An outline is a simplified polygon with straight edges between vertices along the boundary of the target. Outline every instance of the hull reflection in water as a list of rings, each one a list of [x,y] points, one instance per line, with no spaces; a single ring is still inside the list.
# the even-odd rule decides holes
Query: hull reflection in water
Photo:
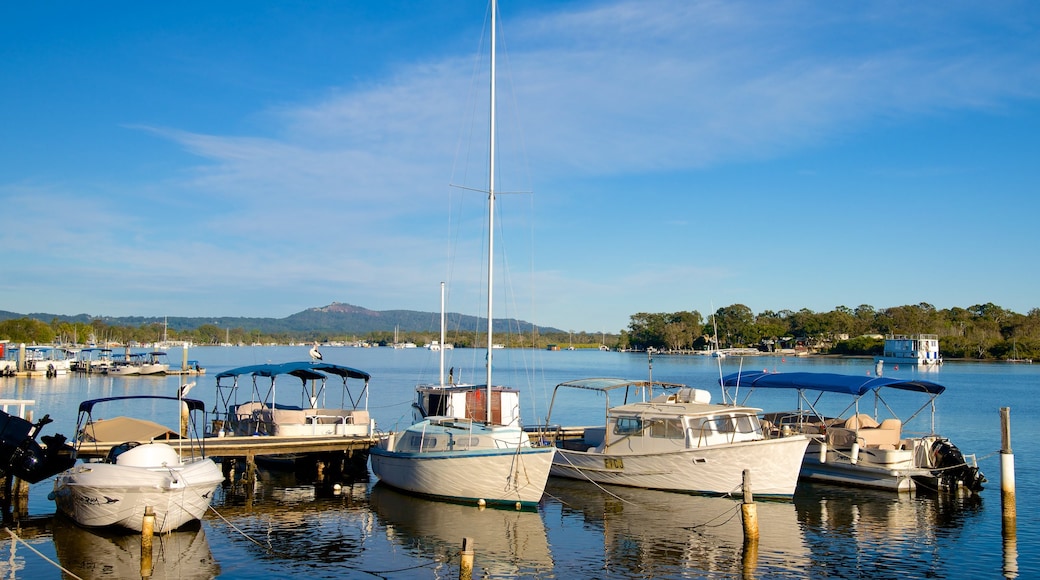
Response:
[[[540,513],[528,510],[500,509],[491,508],[476,509],[471,506],[425,499],[405,494],[383,484],[376,484],[370,492],[371,507],[385,527],[388,539],[405,547],[411,547],[441,562],[449,563],[457,568],[463,537],[474,538],[474,553],[473,577],[540,577],[552,574],[554,564],[549,547],[545,526]]]
[[[981,513],[982,499],[976,494],[892,494],[882,490],[852,489],[824,484],[800,485],[794,501],[800,523],[810,532],[807,536],[815,564],[834,571],[847,570],[865,572],[864,562],[869,562],[880,578],[885,570],[904,578],[975,577],[961,568],[966,564],[943,547],[960,545],[957,537],[963,533],[967,522]]]
[[[810,554],[792,502],[788,500],[757,501],[760,536],[757,552],[745,551],[739,499],[713,497],[613,486],[596,487],[579,481],[551,478],[545,494],[559,501],[562,519],[582,518],[582,529],[603,528],[602,562],[588,561],[583,564],[582,571],[601,565],[619,577],[665,577],[684,573],[737,574],[752,572],[763,575],[800,574],[810,566]],[[564,537],[553,541],[565,546],[568,538]]]
[[[119,579],[148,577],[158,580],[169,578],[185,579],[200,578],[210,579],[220,575],[221,570],[211,551],[203,529],[198,522],[191,523],[173,532],[154,535],[151,569],[142,571],[141,546],[141,535],[134,533],[101,529],[87,529],[77,525],[65,516],[57,514],[54,521],[53,538],[59,563],[79,578],[88,579],[102,578]]]

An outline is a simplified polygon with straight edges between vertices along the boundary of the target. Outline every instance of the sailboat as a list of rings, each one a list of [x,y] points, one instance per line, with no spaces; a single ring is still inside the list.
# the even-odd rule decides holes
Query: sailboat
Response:
[[[372,470],[382,483],[410,493],[455,502],[479,505],[512,505],[519,509],[536,505],[542,497],[556,450],[553,446],[534,446],[520,423],[518,390],[494,385],[492,381],[493,337],[493,283],[495,172],[495,58],[497,1],[492,0],[491,17],[490,146],[488,196],[488,224],[486,380],[484,385],[455,384],[451,378],[445,384],[442,361],[439,385],[416,387],[417,398],[413,406],[416,422],[402,432],[387,435],[369,452]],[[442,345],[444,340],[443,290],[442,286]]]

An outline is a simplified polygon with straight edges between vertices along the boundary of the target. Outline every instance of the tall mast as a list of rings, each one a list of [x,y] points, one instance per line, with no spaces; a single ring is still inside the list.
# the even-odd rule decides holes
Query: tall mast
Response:
[[[445,385],[444,378],[444,361],[445,339],[445,283],[441,281],[440,288],[440,312],[441,316],[440,321],[440,337],[439,360],[439,385]]]
[[[488,219],[489,229],[487,300],[487,340],[486,363],[486,387],[487,391],[486,412],[486,421],[490,424],[492,420],[491,410],[493,340],[492,334],[493,320],[494,211],[495,203],[495,150],[496,142],[495,138],[496,108],[496,32],[497,0],[492,0],[491,5],[490,63],[489,154],[489,215]]]

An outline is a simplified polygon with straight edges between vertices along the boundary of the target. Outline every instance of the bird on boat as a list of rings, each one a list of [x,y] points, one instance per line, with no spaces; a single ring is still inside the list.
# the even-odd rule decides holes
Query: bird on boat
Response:
[[[181,386],[179,390],[179,397],[186,397],[192,388],[196,386],[196,382],[189,382],[191,383],[186,383]]]
[[[319,361],[323,359],[322,355],[318,349],[318,343],[315,342],[312,348],[309,353],[312,361]]]

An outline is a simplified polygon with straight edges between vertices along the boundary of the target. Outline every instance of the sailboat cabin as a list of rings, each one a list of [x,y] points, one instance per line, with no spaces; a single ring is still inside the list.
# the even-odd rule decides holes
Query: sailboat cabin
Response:
[[[487,422],[487,403],[488,389],[482,385],[452,385],[444,386],[432,385],[417,387],[417,399],[413,407],[414,419],[418,421],[431,417],[446,417],[468,419],[478,422]],[[520,406],[518,389],[496,386],[491,388],[491,423],[497,425],[505,425],[520,426]]]

